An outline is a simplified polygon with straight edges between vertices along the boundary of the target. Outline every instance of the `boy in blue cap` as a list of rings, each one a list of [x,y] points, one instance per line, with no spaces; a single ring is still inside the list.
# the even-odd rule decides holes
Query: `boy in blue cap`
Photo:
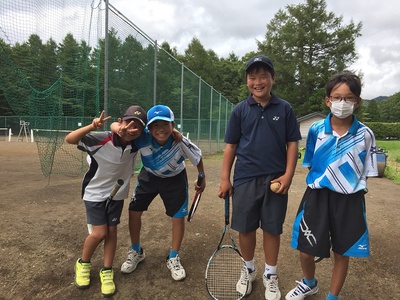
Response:
[[[198,147],[185,137],[179,142],[173,138],[174,124],[174,114],[170,108],[164,105],[156,105],[148,111],[148,121],[147,128],[149,132],[136,139],[135,143],[140,151],[143,167],[138,176],[138,181],[129,208],[129,225],[131,244],[127,260],[121,266],[121,273],[132,273],[140,262],[144,260],[145,254],[141,246],[140,238],[141,220],[143,212],[147,210],[150,204],[158,194],[162,198],[167,214],[172,219],[172,242],[169,254],[167,257],[166,264],[174,280],[182,280],[187,276],[180,260],[179,251],[184,236],[185,224],[185,218],[188,212],[188,184],[185,163],[186,158],[190,160],[192,164],[196,166],[199,173],[204,173],[204,170],[201,151]],[[114,126],[115,122],[111,128],[123,136],[129,132],[124,126]],[[205,187],[205,180],[203,180],[202,187],[195,187],[202,192]]]

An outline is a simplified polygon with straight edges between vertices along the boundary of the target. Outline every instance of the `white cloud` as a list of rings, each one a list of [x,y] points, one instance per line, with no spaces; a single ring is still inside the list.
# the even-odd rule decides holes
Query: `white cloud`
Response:
[[[145,1],[139,2],[132,10],[132,2],[128,0],[113,0],[113,4],[134,23],[154,39],[168,42],[172,47],[176,47],[179,53],[183,53],[194,36],[198,38],[205,48],[214,50],[219,57],[226,57],[229,53],[233,52],[240,57],[251,51],[257,51],[256,40],[263,40],[266,32],[266,26],[280,9],[285,9],[286,5],[304,3],[304,1],[254,0],[245,1],[239,0],[193,0],[189,1],[181,0]],[[366,1],[360,0],[327,0],[327,11],[332,11],[337,16],[342,16],[344,24],[348,24],[351,20],[355,23],[363,22],[362,35],[356,41],[356,50],[359,58],[350,68],[364,73],[362,96],[366,99],[371,99],[382,95],[389,96],[400,91],[400,55],[398,50],[400,45],[400,2],[393,2],[389,5],[377,0]]]
[[[248,52],[257,51],[256,40],[264,40],[267,25],[278,11],[288,5],[304,3],[304,0],[246,0],[151,0],[141,1],[121,0],[110,0],[110,3],[151,38],[160,44],[165,41],[177,49],[179,53],[183,53],[194,37],[198,38],[206,50],[211,49],[220,57],[226,57],[232,52],[241,57]],[[399,32],[400,24],[400,2],[396,1],[391,2],[376,0],[327,0],[327,11],[334,12],[336,16],[342,16],[346,26],[352,19],[354,23],[363,22],[362,36],[356,39],[356,50],[359,58],[350,68],[364,73],[363,80],[364,84],[362,96],[368,100],[382,95],[389,96],[400,91],[400,36]],[[51,34],[51,28],[73,29],[79,33],[83,32],[81,23],[72,21],[81,17],[62,11],[55,4],[50,8],[54,11],[52,19],[44,18],[41,22],[47,24],[47,33]],[[0,11],[1,24],[18,24],[23,26],[25,18],[33,18],[24,11],[14,12]],[[35,11],[35,17],[43,12],[40,6]],[[71,18],[71,22],[65,23],[65,12]],[[27,36],[20,35],[17,40],[26,40]],[[63,36],[68,32],[62,32]],[[64,14],[61,18],[60,12]],[[30,34],[28,29],[26,35]]]

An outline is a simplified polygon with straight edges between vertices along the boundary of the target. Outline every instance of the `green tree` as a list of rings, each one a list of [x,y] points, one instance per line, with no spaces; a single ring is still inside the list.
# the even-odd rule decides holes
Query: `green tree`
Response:
[[[364,121],[373,122],[380,122],[381,120],[380,112],[379,109],[378,104],[376,100],[370,100],[367,106],[366,104],[365,107]]]
[[[400,92],[391,96],[385,100],[383,101],[378,105],[381,117],[381,121],[386,122],[400,122]]]
[[[274,90],[279,96],[291,102],[298,116],[305,115],[312,112],[319,111],[323,108],[324,87],[329,77],[334,73],[345,69],[356,60],[355,39],[361,35],[362,22],[356,24],[352,21],[347,25],[343,25],[343,18],[331,12],[326,12],[326,0],[307,0],[303,3],[296,5],[287,5],[285,10],[279,10],[268,25],[264,41],[258,42],[258,48],[259,52],[268,56],[274,61],[276,72],[276,84]]]
[[[183,61],[185,65],[199,76],[201,76],[203,80],[211,84],[216,81],[215,70],[216,72],[214,65],[218,62],[218,58],[214,51],[210,50],[207,51],[201,43],[197,38],[193,38],[187,49],[185,51],[185,56],[183,57]]]
[[[161,48],[174,57],[177,57],[178,55],[177,49],[176,47],[172,48],[171,47],[168,42],[164,41],[161,46]]]
[[[215,65],[216,71],[216,78],[214,86],[220,92],[233,103],[237,103],[243,99],[241,91],[241,87],[245,79],[244,69],[243,64],[235,54],[232,51],[227,58],[223,58]]]
[[[81,57],[88,55],[82,51],[82,49],[71,33],[69,32],[60,44],[57,50],[58,65],[59,71],[62,76],[63,90],[63,98],[62,102],[64,115],[70,116],[77,115],[83,115],[84,109],[84,104],[81,97],[81,90],[82,70],[83,72],[82,63],[85,59]]]

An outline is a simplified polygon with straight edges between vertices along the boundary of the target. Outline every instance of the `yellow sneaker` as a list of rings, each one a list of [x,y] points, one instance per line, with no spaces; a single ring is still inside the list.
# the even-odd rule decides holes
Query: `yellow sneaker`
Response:
[[[115,294],[116,288],[113,280],[114,274],[113,270],[109,270],[101,269],[100,271],[101,291],[103,296],[107,298],[108,297],[110,297]]]
[[[83,289],[89,287],[90,283],[90,273],[91,263],[86,263],[82,262],[81,263],[79,258],[76,262],[75,267],[75,285],[79,288]]]

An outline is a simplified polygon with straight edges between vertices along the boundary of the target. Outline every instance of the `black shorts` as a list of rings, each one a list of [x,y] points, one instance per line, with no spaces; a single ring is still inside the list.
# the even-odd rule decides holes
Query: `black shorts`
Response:
[[[368,257],[370,254],[370,247],[368,229],[366,219],[364,191],[360,191],[354,194],[342,194],[326,189],[312,189],[307,187],[299,207],[293,227],[292,241],[291,246],[296,249],[308,254],[325,258],[330,256],[330,249],[341,255],[356,257]]]
[[[233,209],[232,212],[232,228],[237,231],[242,233],[246,233],[254,231],[261,227],[261,229],[272,234],[278,235],[282,233],[284,220],[286,215],[288,198],[288,194],[276,194],[270,190],[270,181],[280,176],[276,174],[274,175],[263,176],[253,179],[252,181],[246,182],[234,188],[232,202]]]
[[[84,201],[85,206],[86,208],[87,224],[90,224],[96,226],[107,224],[109,226],[115,226],[119,224],[122,211],[123,210],[124,200],[110,200],[107,205],[107,201],[98,202]]]
[[[129,211],[146,211],[153,200],[159,194],[162,200],[163,200],[167,215],[176,218],[184,218],[188,213],[188,186],[186,170],[173,177],[163,178],[153,175],[142,168],[138,177],[138,182],[135,188],[133,196],[129,206]]]

